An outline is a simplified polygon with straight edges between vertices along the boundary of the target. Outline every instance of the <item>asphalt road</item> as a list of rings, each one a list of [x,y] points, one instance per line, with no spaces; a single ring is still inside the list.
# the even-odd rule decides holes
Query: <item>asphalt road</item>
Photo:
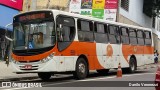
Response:
[[[116,75],[116,70],[112,70],[106,75],[100,75],[97,73],[93,71],[86,79],[82,80],[75,80],[71,73],[71,75],[60,75],[52,76],[52,78],[50,80],[46,81],[45,82],[39,79],[30,80],[16,81],[10,83],[29,83],[33,84],[38,83],[37,85],[42,86],[42,88],[23,88],[19,87],[11,88],[0,88],[0,89],[5,90],[15,90],[19,89],[26,90],[46,90],[44,89],[51,90],[81,90],[85,89],[90,90],[121,90],[119,89],[126,90],[155,90],[155,87],[144,87],[140,85],[141,86],[133,87],[136,85],[138,85],[142,83],[146,84],[147,83],[152,84],[155,78],[155,76],[156,68],[150,68],[150,66],[148,66],[148,69],[145,69],[141,68],[133,74],[124,73],[122,77],[123,78],[117,78]],[[129,86],[130,85],[131,85],[133,86]]]

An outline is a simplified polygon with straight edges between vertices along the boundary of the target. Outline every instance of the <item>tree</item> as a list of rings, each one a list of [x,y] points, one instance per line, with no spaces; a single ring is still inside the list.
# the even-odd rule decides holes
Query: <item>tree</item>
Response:
[[[143,8],[143,12],[148,16],[151,17],[159,16],[160,14],[159,12],[160,8],[160,0],[144,0]]]
[[[156,0],[154,1],[153,10],[153,15],[154,17],[157,16],[159,17],[160,13],[160,0]]]
[[[48,9],[50,6],[50,0],[48,0],[47,3],[46,8]]]

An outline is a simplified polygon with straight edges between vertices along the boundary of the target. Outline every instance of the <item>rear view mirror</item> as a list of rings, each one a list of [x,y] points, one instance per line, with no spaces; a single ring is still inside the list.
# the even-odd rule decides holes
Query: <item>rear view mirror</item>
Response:
[[[10,41],[13,41],[13,39],[12,39],[10,34],[9,33],[9,29],[12,29],[13,28],[13,24],[11,23],[5,26],[6,27],[5,34],[5,38]]]

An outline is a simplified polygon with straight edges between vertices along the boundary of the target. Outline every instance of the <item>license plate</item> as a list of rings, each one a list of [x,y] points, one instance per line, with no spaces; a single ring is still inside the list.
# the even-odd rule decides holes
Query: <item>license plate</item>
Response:
[[[32,65],[25,65],[24,68],[27,69],[32,69]]]

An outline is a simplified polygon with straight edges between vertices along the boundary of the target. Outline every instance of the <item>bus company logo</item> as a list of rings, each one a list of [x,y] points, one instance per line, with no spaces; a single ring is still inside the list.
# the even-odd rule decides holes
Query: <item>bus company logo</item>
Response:
[[[107,54],[108,58],[111,57],[112,57],[113,53],[113,49],[111,45],[108,45],[107,48],[106,52],[107,50]]]
[[[7,88],[11,87],[11,82],[2,82],[2,88]]]
[[[137,47],[134,47],[133,51],[134,49],[134,52],[137,52]]]

